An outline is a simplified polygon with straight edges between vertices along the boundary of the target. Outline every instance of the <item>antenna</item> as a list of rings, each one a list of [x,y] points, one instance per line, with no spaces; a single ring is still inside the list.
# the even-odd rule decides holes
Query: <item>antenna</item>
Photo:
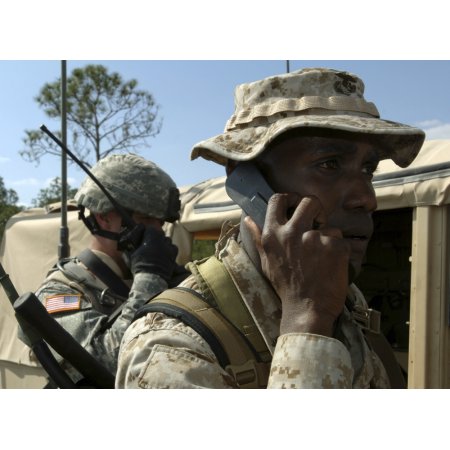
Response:
[[[65,152],[62,152],[61,157],[61,217],[60,238],[60,242],[58,246],[58,256],[59,260],[68,257],[70,254],[69,237],[69,230],[67,224],[67,156]],[[63,145],[65,146],[67,141],[67,122],[66,118],[67,114],[66,89],[66,62],[64,59],[61,63],[61,133]]]

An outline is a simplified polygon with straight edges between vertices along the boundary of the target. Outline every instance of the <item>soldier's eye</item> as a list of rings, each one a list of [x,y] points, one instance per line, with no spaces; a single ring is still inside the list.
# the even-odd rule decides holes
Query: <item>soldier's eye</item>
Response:
[[[334,170],[339,168],[339,163],[337,159],[328,159],[330,160],[326,160],[319,163],[319,167],[320,167],[327,170]]]

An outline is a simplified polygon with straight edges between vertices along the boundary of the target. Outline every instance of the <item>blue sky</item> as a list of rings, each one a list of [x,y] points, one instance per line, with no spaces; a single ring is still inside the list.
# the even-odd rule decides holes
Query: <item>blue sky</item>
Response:
[[[91,63],[98,63],[120,73],[125,80],[136,78],[140,87],[152,92],[159,106],[163,124],[160,134],[150,140],[151,147],[140,154],[154,161],[167,171],[179,185],[192,184],[224,173],[222,167],[199,159],[190,162],[189,156],[192,146],[199,141],[222,132],[226,121],[233,112],[233,93],[235,85],[286,71],[286,60],[274,60],[111,60],[67,60],[68,76],[73,69]],[[375,102],[383,118],[394,120],[424,128],[428,138],[450,138],[450,61],[414,60],[410,61],[382,60],[291,60],[290,71],[306,67],[329,67],[348,70],[360,76],[365,82],[367,99]],[[17,152],[23,148],[24,129],[37,129],[43,122],[51,129],[60,129],[58,120],[49,120],[39,108],[34,98],[45,83],[54,81],[60,76],[61,60],[0,60],[0,173],[7,187],[16,191],[22,204],[29,205],[40,189],[48,185],[49,181],[60,174],[60,162],[58,157],[48,155],[43,158],[39,166],[25,161]],[[78,187],[85,174],[74,166],[69,166],[69,181],[72,187]]]
[[[67,60],[67,72],[90,63],[100,63],[121,74],[125,80],[136,78],[140,87],[152,92],[159,106],[163,124],[161,133],[150,141],[152,147],[140,154],[162,166],[180,186],[223,174],[223,168],[202,160],[189,161],[189,153],[195,143],[223,131],[225,123],[233,111],[233,91],[237,84],[284,72],[289,58],[291,70],[314,66],[325,66],[351,71],[363,78],[366,86],[366,99],[375,102],[382,117],[424,127],[430,138],[450,138],[450,53],[447,14],[439,0],[428,0],[425,8],[423,2],[396,2],[381,0],[363,6],[358,0],[309,2],[294,0],[229,0],[225,2],[202,0],[155,2],[109,0],[107,9],[103,3],[81,0],[67,12],[58,0],[21,0],[3,4],[0,38],[4,44],[0,49],[0,173],[7,187],[16,190],[22,204],[28,205],[38,192],[60,173],[60,163],[57,157],[46,155],[38,166],[23,160],[17,152],[23,148],[24,129],[37,129],[43,122],[51,129],[59,129],[59,123],[47,119],[33,99],[45,83],[56,80],[60,75],[61,59]],[[85,173],[69,165],[69,181],[74,188],[80,185]]]

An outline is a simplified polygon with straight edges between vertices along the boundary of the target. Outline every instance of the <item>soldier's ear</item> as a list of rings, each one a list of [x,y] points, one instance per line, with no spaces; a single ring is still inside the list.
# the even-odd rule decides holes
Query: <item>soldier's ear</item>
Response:
[[[110,223],[109,214],[110,213],[95,213],[93,214],[97,222],[100,226],[102,228],[106,226]]]

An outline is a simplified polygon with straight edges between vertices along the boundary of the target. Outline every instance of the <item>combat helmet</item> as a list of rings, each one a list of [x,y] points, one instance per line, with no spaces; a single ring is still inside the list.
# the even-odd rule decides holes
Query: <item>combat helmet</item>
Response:
[[[93,168],[91,172],[121,207],[130,212],[135,212],[164,221],[173,222],[178,219],[180,206],[179,193],[175,183],[169,175],[153,162],[135,154],[114,154],[101,159]],[[75,196],[77,203],[82,210],[85,208],[94,213],[106,213],[116,208],[98,186],[90,177],[86,177]]]
[[[252,160],[265,151],[273,140],[285,132],[295,129],[320,128],[375,135],[380,143],[380,159],[391,159],[401,167],[406,167],[412,162],[418,153],[425,139],[425,133],[417,128],[388,120],[381,119],[375,104],[364,99],[364,83],[359,77],[348,72],[325,68],[309,68],[289,73],[270,77],[259,81],[237,85],[235,92],[235,111],[226,124],[224,133],[196,144],[191,152],[191,159],[202,157],[226,166],[227,160],[242,161]]]

